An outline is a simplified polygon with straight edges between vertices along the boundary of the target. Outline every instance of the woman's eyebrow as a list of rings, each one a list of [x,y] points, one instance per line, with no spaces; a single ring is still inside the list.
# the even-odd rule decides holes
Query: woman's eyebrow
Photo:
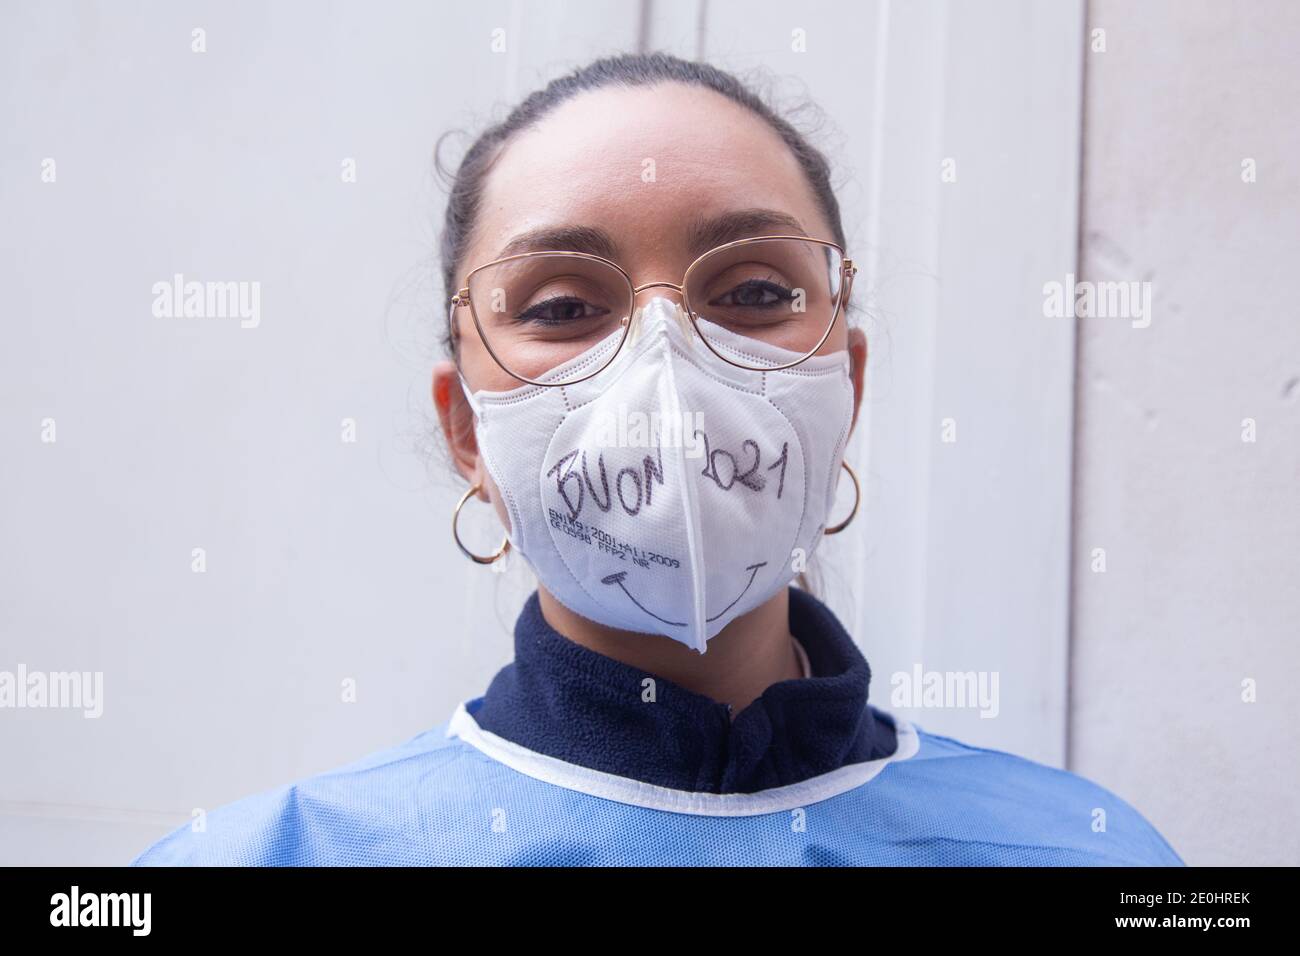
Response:
[[[793,235],[806,235],[804,228],[797,218],[787,213],[766,208],[748,208],[695,219],[686,228],[686,242],[689,255],[697,256],[729,241],[763,234],[776,230]],[[576,225],[561,225],[530,230],[511,238],[496,255],[498,259],[529,252],[558,250],[582,252],[619,262],[619,246],[610,233],[602,228]]]
[[[797,218],[787,213],[772,209],[758,208],[749,208],[696,219],[688,229],[687,238],[688,249],[692,256],[699,256],[715,247],[734,240],[765,234],[778,229],[782,234],[806,235],[804,228]]]
[[[598,256],[613,261],[618,259],[618,245],[609,233],[597,227],[575,226],[539,227],[520,234],[509,240],[498,253],[497,259],[528,252],[543,251],[576,251]]]

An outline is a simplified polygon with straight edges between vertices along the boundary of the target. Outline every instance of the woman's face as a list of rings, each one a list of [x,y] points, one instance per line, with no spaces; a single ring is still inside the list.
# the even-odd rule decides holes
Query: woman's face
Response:
[[[793,154],[775,131],[753,114],[714,91],[673,83],[654,87],[610,88],[581,94],[561,105],[537,125],[514,136],[484,183],[478,218],[464,261],[458,264],[457,287],[463,287],[470,269],[506,254],[506,246],[536,231],[579,228],[604,232],[613,247],[609,257],[624,268],[637,286],[661,280],[680,284],[685,270],[702,250],[691,248],[691,227],[708,223],[716,228],[711,244],[762,234],[795,234],[832,240],[832,230]],[[471,414],[449,361],[434,369],[434,399],[457,467],[469,481],[484,484],[480,497],[492,501],[505,525],[507,513],[475,448]],[[462,373],[471,389],[507,390],[523,384],[502,369],[485,349],[467,309],[455,309]],[[866,355],[865,336],[840,318],[820,352],[849,348],[857,403]],[[681,301],[677,292],[660,287],[641,292],[637,306],[660,294]],[[558,248],[552,241],[537,248]],[[515,245],[509,252],[530,251]]]

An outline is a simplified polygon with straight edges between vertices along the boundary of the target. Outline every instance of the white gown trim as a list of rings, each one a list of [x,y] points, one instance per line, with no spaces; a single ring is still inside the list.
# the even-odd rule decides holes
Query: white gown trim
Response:
[[[909,722],[887,712],[876,710],[895,725],[897,748],[890,756],[848,765],[796,783],[751,793],[715,793],[678,790],[580,766],[525,748],[481,728],[462,701],[449,721],[446,736],[460,738],[492,759],[530,777],[568,789],[630,805],[669,812],[709,816],[748,816],[792,810],[831,798],[869,782],[893,762],[909,759],[920,749],[917,729]]]

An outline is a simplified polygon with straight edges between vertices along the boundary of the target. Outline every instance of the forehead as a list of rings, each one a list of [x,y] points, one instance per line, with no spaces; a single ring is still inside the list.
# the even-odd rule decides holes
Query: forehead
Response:
[[[599,227],[611,233],[625,256],[637,257],[650,248],[667,249],[679,243],[686,220],[739,209],[758,208],[788,212],[803,224],[806,235],[830,239],[830,228],[796,159],[777,132],[752,112],[711,90],[674,83],[646,87],[608,88],[582,93],[560,105],[536,125],[514,136],[485,180],[477,225],[464,268],[494,258],[512,237],[532,229],[571,225]]]

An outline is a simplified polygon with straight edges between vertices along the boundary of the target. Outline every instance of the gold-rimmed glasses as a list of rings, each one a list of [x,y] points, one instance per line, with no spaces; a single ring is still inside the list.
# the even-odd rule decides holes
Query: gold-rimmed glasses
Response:
[[[695,333],[718,358],[740,368],[769,371],[797,366],[823,347],[849,297],[856,268],[837,242],[803,236],[781,235],[744,238],[722,244],[694,259],[679,284],[660,281],[637,285],[618,263],[590,253],[557,250],[526,252],[497,259],[470,270],[465,285],[452,297],[449,315],[455,335],[455,310],[468,306],[480,339],[497,365],[514,378],[533,385],[565,386],[593,377],[613,361],[631,330],[637,294],[657,286],[677,290]],[[770,361],[737,345],[746,337],[776,347],[793,358]],[[590,353],[586,361],[573,361],[585,353]]]

